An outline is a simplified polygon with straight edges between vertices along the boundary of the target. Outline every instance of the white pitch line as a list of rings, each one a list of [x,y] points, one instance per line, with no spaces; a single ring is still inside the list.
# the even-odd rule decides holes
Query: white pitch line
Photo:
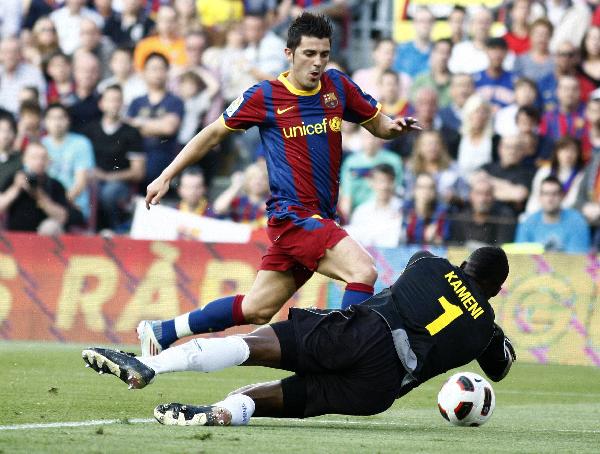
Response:
[[[126,423],[121,419],[97,420],[92,420],[68,422],[42,423],[37,423],[10,425],[0,426],[0,431],[7,430],[18,430],[41,429],[58,428],[79,427],[103,425],[121,424],[135,424],[156,423],[155,419],[133,418],[135,419],[128,419]],[[292,425],[315,424],[332,425],[330,424],[351,425],[381,426],[395,427],[401,429],[404,427],[413,427],[416,425],[406,424],[402,424],[379,421],[346,420],[324,419],[287,419],[286,423]],[[600,434],[600,430],[589,429],[530,429],[530,433],[558,432],[563,433]],[[263,421],[273,421],[282,422],[281,418],[260,417],[262,418],[256,418],[256,422]],[[260,427],[259,423],[256,427]]]

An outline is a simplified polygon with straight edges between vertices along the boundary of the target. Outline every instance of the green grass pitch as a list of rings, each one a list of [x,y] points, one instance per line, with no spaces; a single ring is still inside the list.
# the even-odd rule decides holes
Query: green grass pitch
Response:
[[[0,452],[5,453],[184,453],[254,453],[287,452],[296,453],[457,452],[600,453],[600,370],[586,367],[550,366],[516,363],[508,377],[494,386],[496,394],[496,409],[490,421],[481,428],[452,427],[439,415],[436,405],[437,393],[446,376],[434,379],[399,400],[385,413],[372,417],[351,417],[332,415],[304,420],[253,419],[248,427],[166,427],[150,421],[155,404],[174,401],[202,404],[217,401],[229,391],[245,384],[284,377],[281,371],[259,368],[238,368],[212,374],[183,373],[158,377],[154,384],[143,390],[129,391],[124,383],[112,376],[100,376],[85,368],[80,355],[81,345],[67,345],[0,342]],[[86,426],[60,426],[44,428],[38,425],[57,422],[89,422]],[[475,363],[461,369],[481,372]],[[14,426],[32,424],[27,429]]]

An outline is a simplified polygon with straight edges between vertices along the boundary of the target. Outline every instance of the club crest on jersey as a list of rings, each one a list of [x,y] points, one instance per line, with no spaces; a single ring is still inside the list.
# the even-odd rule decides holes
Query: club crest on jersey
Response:
[[[227,116],[231,117],[237,110],[243,101],[243,96],[239,96],[233,101],[231,103],[227,109],[226,108],[226,112]]]
[[[331,108],[335,108],[338,104],[338,100],[334,92],[329,92],[331,93],[324,94],[323,97],[324,103],[326,107]]]

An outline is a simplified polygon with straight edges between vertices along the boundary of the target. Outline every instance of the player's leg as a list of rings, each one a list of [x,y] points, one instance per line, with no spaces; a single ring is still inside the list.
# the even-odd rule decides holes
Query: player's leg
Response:
[[[83,350],[82,355],[86,365],[101,373],[111,373],[130,385],[130,388],[142,388],[151,383],[156,375],[160,374],[185,371],[212,372],[239,365],[257,365],[276,368],[280,367],[281,357],[281,349],[279,339],[271,326],[265,326],[245,336],[230,336],[222,338],[198,338],[166,350],[155,356],[137,357],[133,355],[116,350],[100,348],[91,348]]]
[[[282,271],[260,270],[251,289],[247,295],[230,296],[218,299],[209,303],[202,308],[180,315],[173,319],[162,321],[144,321],[139,324],[138,331],[142,346],[142,356],[148,356],[156,354],[167,348],[177,340],[190,335],[219,331],[233,326],[247,324],[266,324],[271,318],[293,294],[297,288],[296,281],[291,271]]]
[[[375,282],[377,278],[377,271],[372,257],[362,246],[349,236],[346,236],[332,247],[326,250],[325,254],[318,263],[317,272],[332,278],[342,280],[347,283],[341,306],[344,309],[353,304],[358,304],[373,295]]]

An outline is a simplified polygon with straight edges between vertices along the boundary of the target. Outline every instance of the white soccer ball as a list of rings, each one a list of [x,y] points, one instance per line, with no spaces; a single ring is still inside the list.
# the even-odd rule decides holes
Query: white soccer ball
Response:
[[[477,374],[470,372],[460,372],[451,376],[445,383],[438,394],[438,407],[441,415],[453,425],[462,426],[479,426],[488,421],[492,414],[495,407],[495,395],[492,387],[486,379]]]

